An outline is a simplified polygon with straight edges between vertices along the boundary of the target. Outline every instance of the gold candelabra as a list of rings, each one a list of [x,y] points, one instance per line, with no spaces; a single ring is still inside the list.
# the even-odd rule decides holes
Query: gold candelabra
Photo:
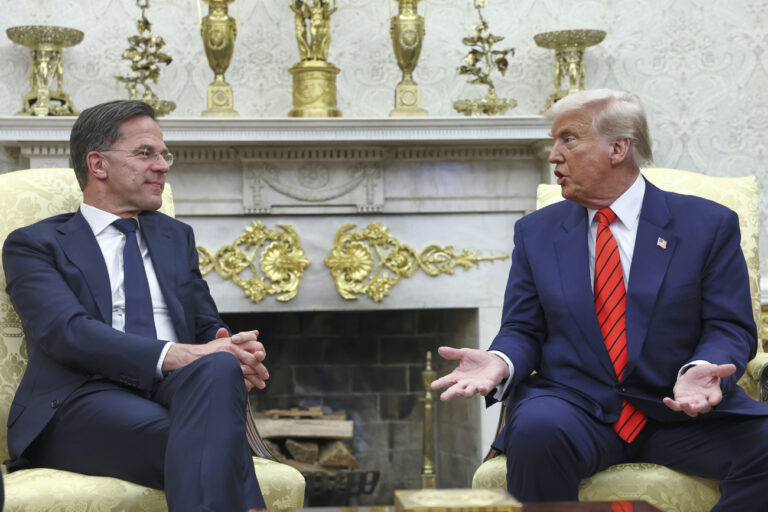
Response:
[[[464,62],[458,69],[459,75],[468,75],[473,77],[468,83],[485,85],[489,88],[484,98],[459,100],[454,102],[454,110],[467,116],[480,114],[485,115],[500,115],[517,105],[517,101],[513,99],[497,98],[495,86],[491,78],[491,73],[494,69],[502,75],[506,73],[508,66],[507,55],[514,55],[514,49],[493,50],[493,46],[505,38],[495,35],[490,32],[488,21],[484,18],[482,10],[487,5],[487,0],[473,0],[473,5],[481,22],[474,26],[475,35],[463,38],[462,43],[471,48],[465,57]]]
[[[434,430],[433,426],[434,402],[433,392],[430,385],[435,379],[437,374],[432,368],[431,361],[432,357],[431,352],[427,352],[425,369],[421,373],[422,381],[425,388],[425,396],[419,400],[424,402],[423,452],[422,488],[428,489],[432,489],[436,488],[436,475],[434,461]]]
[[[425,0],[424,16],[419,15],[417,7],[420,0],[398,0],[398,15],[392,16],[391,0],[388,0],[390,8],[390,30],[395,56],[399,67],[402,73],[402,78],[395,89],[395,107],[389,115],[395,117],[426,116],[428,111],[420,107],[420,89],[417,83],[412,79],[412,74],[418,62],[425,33],[425,16],[429,0]]]
[[[234,108],[234,103],[232,87],[226,82],[224,75],[230,64],[234,49],[234,45],[237,32],[237,19],[228,15],[228,4],[235,0],[204,0],[209,6],[209,14],[202,18],[198,0],[198,13],[200,17],[201,34],[208,62],[214,73],[214,80],[207,88],[207,109],[202,112],[203,117],[238,117],[239,113]]]
[[[543,113],[551,107],[556,101],[569,94],[584,89],[585,71],[583,56],[585,48],[599,43],[606,37],[606,32],[601,30],[563,30],[536,34],[533,39],[537,45],[544,48],[555,50],[555,60],[554,81],[555,91],[550,95],[542,112]]]
[[[16,115],[53,116],[69,116],[78,114],[68,94],[63,92],[63,77],[62,48],[76,45],[82,41],[84,35],[82,31],[70,28],[54,26],[19,26],[6,29],[6,33],[10,40],[17,44],[29,47],[31,51],[32,61],[32,67],[30,73],[30,91],[24,96],[22,109]]]
[[[140,99],[154,108],[157,116],[161,117],[173,111],[177,105],[172,101],[161,100],[146,82],[151,81],[157,85],[160,72],[159,64],[169,65],[173,60],[170,56],[161,51],[165,44],[163,37],[154,35],[151,24],[147,18],[145,12],[149,7],[149,0],[135,0],[141,11],[141,15],[137,23],[138,34],[128,38],[129,46],[122,54],[122,59],[130,61],[132,75],[113,77],[124,84],[129,94],[129,99]],[[140,86],[143,91],[138,91]]]
[[[294,20],[300,61],[289,69],[293,77],[293,108],[289,113],[289,117],[341,117],[341,111],[337,108],[336,77],[341,70],[327,60],[331,36],[330,23],[331,16],[337,9],[337,0],[333,0],[332,8],[330,0],[303,0],[289,0],[289,5],[294,14]]]

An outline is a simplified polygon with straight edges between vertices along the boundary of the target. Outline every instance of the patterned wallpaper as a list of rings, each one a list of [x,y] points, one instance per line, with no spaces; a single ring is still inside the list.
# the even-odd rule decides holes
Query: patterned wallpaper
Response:
[[[516,47],[507,75],[496,79],[499,95],[519,100],[513,115],[537,114],[552,90],[553,53],[533,44],[534,33],[567,28],[600,28],[609,32],[604,42],[586,52],[587,88],[604,86],[635,91],[642,97],[649,115],[657,165],[695,170],[715,175],[757,175],[761,186],[762,267],[768,270],[768,171],[763,161],[768,157],[768,87],[768,1],[756,0],[489,0],[486,14],[493,32],[507,38],[498,45]],[[0,28],[26,24],[66,25],[86,32],[82,44],[65,50],[65,87],[78,109],[127,94],[111,76],[128,72],[128,64],[119,58],[135,28],[139,10],[134,0],[0,0],[4,15],[0,19]],[[243,117],[284,117],[291,108],[291,78],[287,69],[299,59],[288,0],[237,0],[239,31],[233,60],[226,79],[234,86],[235,107]],[[389,0],[338,0],[339,9],[332,19],[332,40],[328,59],[342,69],[338,82],[339,107],[346,117],[386,117],[393,106],[393,90],[400,77],[388,35]],[[465,51],[460,38],[470,35],[475,18],[471,0],[428,0],[424,48],[414,77],[421,86],[422,105],[433,116],[453,116],[452,101],[485,93],[455,73]],[[165,38],[174,62],[163,71],[156,89],[161,98],[177,101],[174,117],[197,117],[205,107],[206,85],[213,79],[200,40],[196,0],[151,0],[147,14],[157,34]],[[28,86],[29,51],[3,37],[0,41],[0,116],[15,113]]]

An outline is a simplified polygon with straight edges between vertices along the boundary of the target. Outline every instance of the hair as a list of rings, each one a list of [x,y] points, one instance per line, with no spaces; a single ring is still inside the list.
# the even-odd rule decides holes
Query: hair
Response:
[[[638,96],[630,92],[607,89],[593,89],[575,92],[557,101],[545,114],[545,118],[552,121],[557,117],[567,111],[585,109],[593,111],[592,122],[592,127],[599,136],[610,141],[625,138],[631,140],[632,157],[636,167],[644,167],[650,165],[653,159],[650,137],[645,112]]]
[[[83,110],[72,127],[70,138],[70,162],[81,189],[85,189],[89,172],[87,161],[87,155],[93,151],[106,151],[122,137],[119,127],[123,122],[136,117],[145,116],[155,119],[155,111],[149,104],[136,100],[116,100],[97,105]]]

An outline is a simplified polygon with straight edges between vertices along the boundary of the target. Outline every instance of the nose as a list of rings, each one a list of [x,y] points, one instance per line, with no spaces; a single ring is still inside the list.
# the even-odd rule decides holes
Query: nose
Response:
[[[560,150],[560,141],[555,140],[551,150],[548,157],[548,162],[554,164],[562,162],[562,154]]]
[[[154,160],[153,164],[151,168],[153,171],[158,172],[167,173],[170,169],[170,167],[164,158],[161,156]]]

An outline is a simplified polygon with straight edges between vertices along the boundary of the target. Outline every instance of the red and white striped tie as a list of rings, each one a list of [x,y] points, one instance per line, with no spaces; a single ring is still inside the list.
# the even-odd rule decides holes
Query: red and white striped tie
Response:
[[[627,362],[626,323],[626,294],[618,246],[608,226],[616,219],[615,213],[609,208],[603,208],[597,212],[598,226],[595,253],[595,274],[594,291],[595,309],[603,338],[619,382],[621,382]],[[647,422],[646,416],[625,400],[623,400],[620,419],[612,425],[617,434],[629,444],[634,440]]]

